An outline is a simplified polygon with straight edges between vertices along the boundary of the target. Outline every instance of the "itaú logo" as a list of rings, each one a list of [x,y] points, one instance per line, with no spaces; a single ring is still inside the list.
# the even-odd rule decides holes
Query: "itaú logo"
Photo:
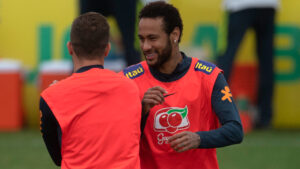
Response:
[[[155,113],[154,126],[154,130],[160,132],[162,132],[175,133],[176,131],[185,129],[189,127],[188,113],[188,109],[186,105],[184,108],[173,107],[165,108],[159,110]]]

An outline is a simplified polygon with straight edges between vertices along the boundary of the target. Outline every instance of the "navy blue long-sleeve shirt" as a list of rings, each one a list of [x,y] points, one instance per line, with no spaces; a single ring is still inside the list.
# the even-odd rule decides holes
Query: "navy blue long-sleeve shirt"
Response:
[[[40,108],[42,115],[40,121],[41,119],[41,130],[43,139],[46,145],[48,151],[52,159],[57,166],[60,166],[62,157],[61,154],[61,134],[62,134],[60,126],[53,113],[44,99],[41,96],[40,101]]]
[[[212,107],[216,114],[221,124],[220,128],[210,131],[201,131],[195,132],[200,136],[201,142],[199,148],[215,148],[222,147],[234,144],[239,143],[243,140],[243,130],[241,122],[238,111],[232,97],[232,102],[225,100],[223,102],[222,98],[224,95],[221,91],[228,85],[222,73],[220,73],[217,78],[214,85],[211,99]],[[185,75],[189,69],[193,58],[187,57],[182,51],[181,54],[183,57],[182,61],[177,66],[174,71],[170,74],[165,74],[160,72],[156,69],[149,67],[151,74],[158,80],[164,82],[170,82],[175,81],[179,79]],[[144,128],[146,122],[147,116],[142,118],[142,128]]]
[[[231,103],[227,100],[221,100],[224,95],[221,91],[228,85],[223,74],[219,74],[215,83],[212,94],[211,100],[213,109],[215,112],[221,124],[220,128],[210,131],[201,131],[197,132],[201,139],[200,148],[213,148],[222,147],[233,144],[240,143],[243,138],[243,130],[240,118],[232,97]]]

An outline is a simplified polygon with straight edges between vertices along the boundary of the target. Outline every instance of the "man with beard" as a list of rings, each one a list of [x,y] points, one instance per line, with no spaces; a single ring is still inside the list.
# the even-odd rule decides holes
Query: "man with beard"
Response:
[[[166,168],[179,169],[186,168],[217,169],[218,166],[215,148],[240,143],[243,138],[243,132],[240,118],[229,89],[221,70],[213,64],[191,57],[187,57],[184,53],[179,50],[179,43],[181,38],[183,26],[179,12],[175,7],[162,1],[158,1],[147,4],[141,11],[139,15],[139,22],[138,31],[140,42],[140,46],[146,60],[137,64],[124,69],[122,73],[129,78],[134,80],[139,87],[142,100],[142,128],[143,134],[141,140],[140,150],[141,164],[141,169]],[[221,125],[219,128],[219,121]]]

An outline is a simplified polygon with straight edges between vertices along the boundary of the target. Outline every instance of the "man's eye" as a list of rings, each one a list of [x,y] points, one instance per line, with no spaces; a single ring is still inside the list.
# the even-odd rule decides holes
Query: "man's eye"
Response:
[[[144,38],[139,38],[139,41],[142,42],[144,41]]]

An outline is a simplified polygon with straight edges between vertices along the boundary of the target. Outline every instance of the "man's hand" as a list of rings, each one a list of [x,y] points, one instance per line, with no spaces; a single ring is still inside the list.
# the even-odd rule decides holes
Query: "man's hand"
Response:
[[[178,152],[183,152],[192,149],[198,148],[200,144],[201,140],[199,135],[193,132],[185,131],[174,135],[170,137],[169,137],[168,141],[173,149]]]
[[[161,104],[164,102],[164,98],[163,94],[167,93],[166,90],[159,86],[154,86],[156,87],[149,88],[145,93],[142,100],[142,115],[144,115],[150,111],[150,109],[156,105]]]

